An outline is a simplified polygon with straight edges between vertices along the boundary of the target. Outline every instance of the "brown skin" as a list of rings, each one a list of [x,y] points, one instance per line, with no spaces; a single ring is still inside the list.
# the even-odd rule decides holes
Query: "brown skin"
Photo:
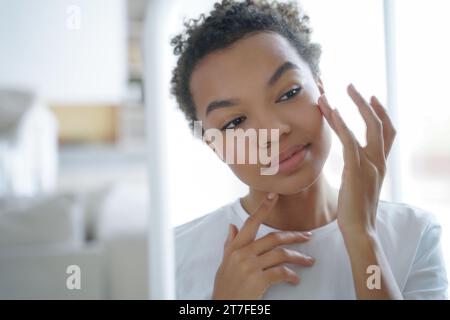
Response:
[[[376,211],[379,196],[386,169],[386,159],[394,140],[395,130],[383,107],[376,99],[372,99],[369,105],[353,87],[349,87],[349,94],[355,103],[367,126],[367,146],[362,148],[344,122],[332,109],[324,98],[324,88],[321,80],[314,78],[308,66],[285,38],[273,32],[258,32],[247,36],[224,50],[213,52],[202,59],[195,69],[190,80],[190,87],[198,117],[205,129],[214,128],[220,129],[230,121],[239,117],[246,117],[236,128],[247,129],[280,129],[280,152],[297,144],[311,144],[304,160],[295,172],[264,176],[260,174],[261,164],[229,164],[236,176],[249,186],[249,194],[240,200],[246,211],[252,214],[240,231],[232,224],[224,249],[224,256],[216,276],[213,299],[259,299],[270,286],[281,281],[297,284],[298,278],[282,263],[293,263],[309,267],[315,262],[305,263],[305,257],[298,253],[280,250],[280,244],[308,241],[303,237],[297,238],[285,230],[304,231],[314,229],[337,219],[351,263],[357,297],[364,299],[379,298],[383,299],[401,298],[401,294],[384,255],[375,231]],[[331,188],[322,171],[331,147],[331,129],[337,134],[343,146],[344,160],[343,180],[339,191]],[[369,290],[366,285],[366,270],[369,265],[379,265],[382,276],[382,289]],[[291,69],[284,73],[273,86],[267,86],[267,82],[277,68],[289,60],[301,69]],[[217,109],[206,115],[206,108],[211,101],[239,98],[238,104]],[[257,228],[262,223],[284,231],[255,240]],[[283,101],[287,92],[299,86],[300,92]],[[274,200],[267,200],[268,193],[276,195]]]

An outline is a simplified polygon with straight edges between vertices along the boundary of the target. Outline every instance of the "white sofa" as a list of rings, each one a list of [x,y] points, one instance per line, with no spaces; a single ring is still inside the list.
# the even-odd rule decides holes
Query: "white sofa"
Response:
[[[147,265],[146,220],[148,204],[147,189],[132,185],[117,185],[95,192],[80,192],[57,194],[32,198],[17,198],[0,201],[0,299],[146,299],[148,278]],[[78,265],[81,271],[81,289],[67,289],[66,282],[70,275],[66,272],[69,265]]]

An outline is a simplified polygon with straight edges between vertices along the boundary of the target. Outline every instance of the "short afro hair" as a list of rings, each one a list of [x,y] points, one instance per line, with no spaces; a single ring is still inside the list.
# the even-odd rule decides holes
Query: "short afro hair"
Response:
[[[174,48],[173,53],[179,57],[172,74],[170,91],[175,97],[180,108],[189,122],[192,130],[194,121],[198,120],[190,89],[189,81],[194,68],[201,59],[213,51],[226,48],[238,40],[252,33],[267,31],[275,32],[286,38],[295,48],[311,69],[313,76],[317,79],[320,75],[319,63],[321,52],[321,45],[311,42],[311,36],[312,30],[309,26],[309,16],[304,13],[302,9],[297,6],[296,0],[288,2],[283,2],[260,0],[247,0],[243,1],[223,0],[214,4],[214,8],[207,17],[202,13],[198,19],[191,19],[183,23],[185,30],[171,39],[171,44]]]

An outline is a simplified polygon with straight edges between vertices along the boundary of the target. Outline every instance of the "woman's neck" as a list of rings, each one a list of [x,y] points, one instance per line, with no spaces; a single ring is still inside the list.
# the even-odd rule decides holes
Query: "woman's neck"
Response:
[[[314,229],[320,227],[329,223],[336,219],[338,194],[338,190],[330,186],[325,177],[321,174],[317,180],[309,187],[296,194],[290,195],[279,195],[279,198],[271,213],[263,223],[271,227],[281,230],[288,230],[305,231]],[[248,213],[254,212],[266,195],[268,193],[255,190],[251,188],[248,194],[241,199],[241,204]]]

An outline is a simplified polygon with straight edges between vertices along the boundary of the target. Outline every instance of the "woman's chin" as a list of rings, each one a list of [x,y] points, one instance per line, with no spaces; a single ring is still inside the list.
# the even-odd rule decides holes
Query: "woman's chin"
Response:
[[[275,180],[269,185],[265,189],[269,192],[273,192],[277,193],[281,195],[294,195],[299,193],[303,191],[313,185],[316,180],[316,178],[308,176],[302,175],[294,175],[287,177],[280,178]]]

